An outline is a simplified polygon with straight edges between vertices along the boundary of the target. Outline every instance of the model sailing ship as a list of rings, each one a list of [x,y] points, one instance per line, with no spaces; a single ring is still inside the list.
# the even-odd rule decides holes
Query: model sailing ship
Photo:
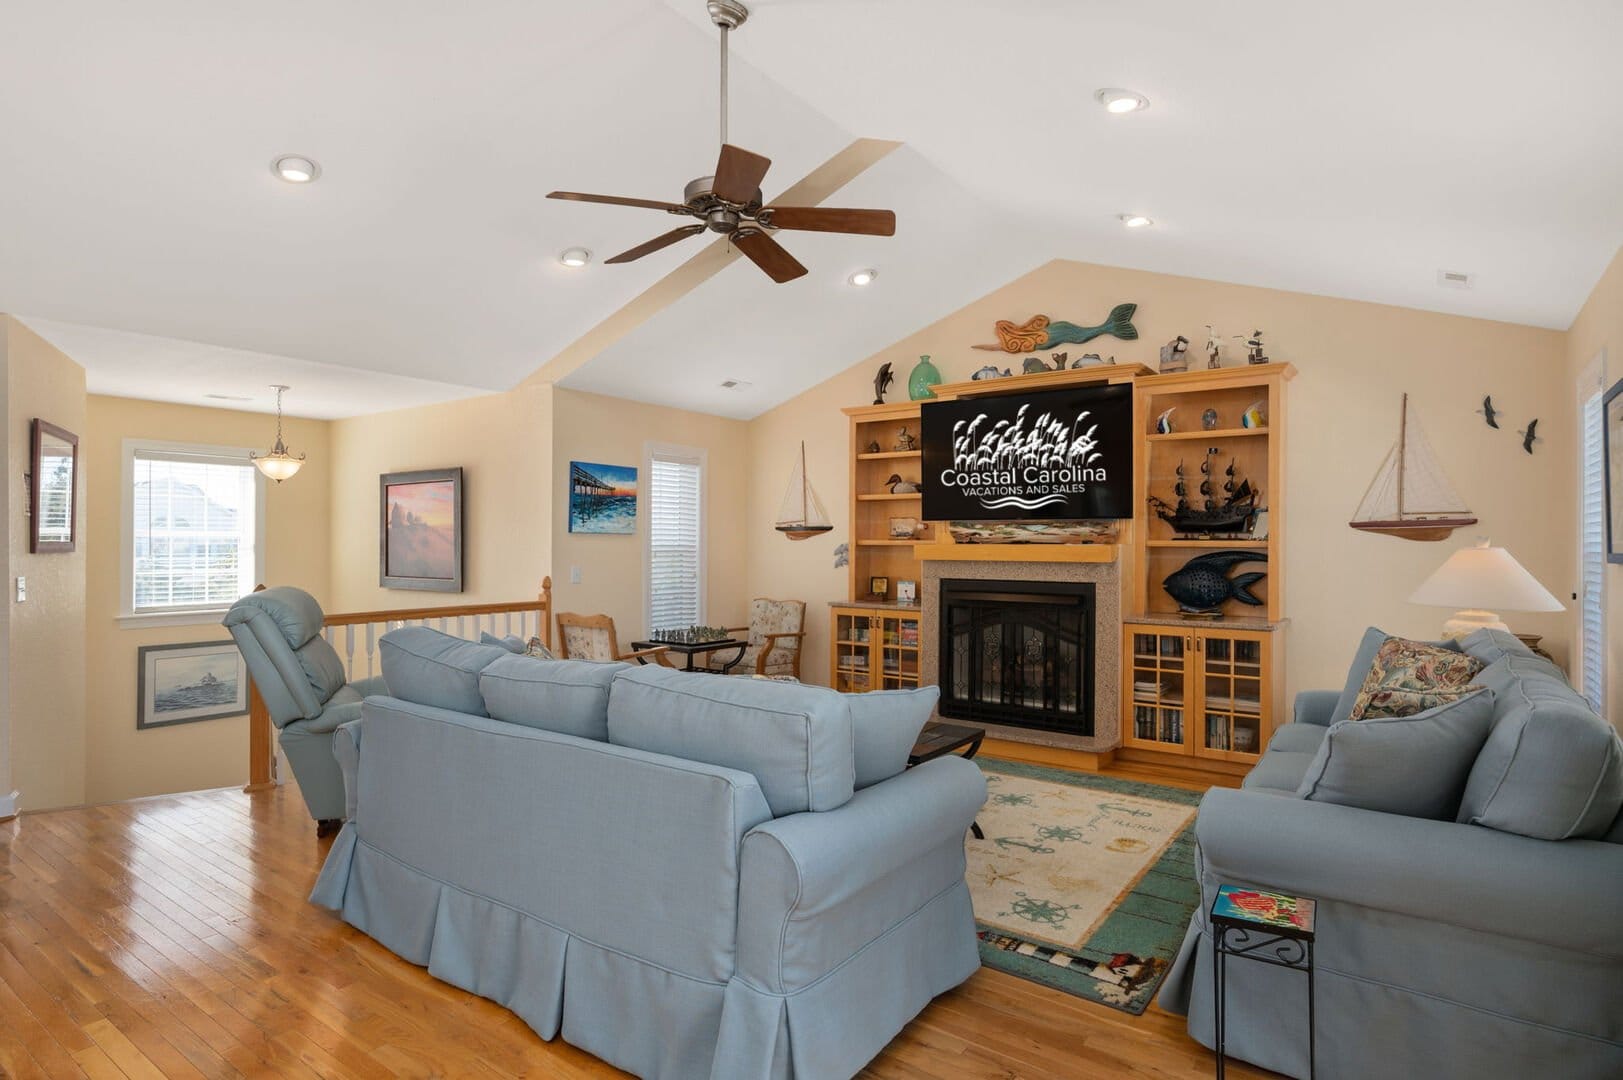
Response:
[[[1440,541],[1450,536],[1454,530],[1478,522],[1443,472],[1418,421],[1410,414],[1405,393],[1402,400],[1399,437],[1382,463],[1349,525],[1353,528],[1418,541]]]
[[[803,441],[774,527],[791,540],[804,540],[830,531],[833,525],[809,481],[806,470],[805,445]]]
[[[1174,492],[1178,502],[1174,506],[1154,496],[1149,497],[1149,503],[1159,517],[1180,534],[1207,535],[1221,533],[1248,533],[1257,512],[1256,504],[1259,494],[1246,479],[1239,477],[1233,458],[1226,469],[1221,487],[1223,498],[1219,501],[1213,475],[1219,448],[1209,447],[1200,468],[1203,476],[1199,489],[1201,505],[1196,507],[1189,498],[1184,462],[1177,465]]]

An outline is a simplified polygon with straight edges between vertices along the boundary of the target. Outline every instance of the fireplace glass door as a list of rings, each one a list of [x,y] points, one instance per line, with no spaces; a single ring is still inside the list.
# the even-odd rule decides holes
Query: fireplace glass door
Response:
[[[1094,587],[1091,583],[948,580],[941,584],[940,680],[942,689],[941,716],[1084,735],[1093,732]]]

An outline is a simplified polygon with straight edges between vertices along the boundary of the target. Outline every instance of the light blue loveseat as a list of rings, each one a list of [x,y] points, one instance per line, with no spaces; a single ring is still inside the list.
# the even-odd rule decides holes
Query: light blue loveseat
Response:
[[[545,1039],[558,1037],[638,1076],[663,1080],[842,1080],[860,1070],[932,997],[964,981],[979,965],[965,869],[964,836],[985,797],[985,781],[973,763],[949,757],[903,772],[907,751],[934,702],[934,690],[850,697],[819,688],[624,665],[539,660],[409,627],[381,639],[384,675],[393,696],[366,698],[360,719],[340,727],[337,742],[348,797],[347,816],[310,898],[437,977],[508,1006]]]
[[[1508,634],[1481,630],[1463,642],[1464,650],[1489,665],[1474,680],[1494,691],[1488,740],[1443,802],[1460,808],[1440,821],[1305,799],[1296,793],[1335,720],[1345,716],[1384,634],[1368,633],[1342,690],[1300,693],[1294,722],[1279,729],[1241,790],[1212,789],[1203,800],[1195,826],[1201,903],[1159,999],[1164,1008],[1187,1014],[1190,1035],[1212,1047],[1214,988],[1207,913],[1218,885],[1230,883],[1317,897],[1317,1073],[1323,1080],[1409,1078],[1616,1080],[1623,1071],[1623,743],[1550,665]],[[1238,959],[1227,964],[1227,1049],[1232,1056],[1299,1078],[1307,1075],[1305,980],[1301,974]],[[1361,784],[1391,784],[1391,774],[1361,777]]]

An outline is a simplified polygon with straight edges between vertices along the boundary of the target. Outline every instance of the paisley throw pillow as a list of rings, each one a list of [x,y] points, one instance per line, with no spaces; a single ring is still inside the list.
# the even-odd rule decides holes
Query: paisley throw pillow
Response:
[[[549,660],[557,659],[555,655],[542,641],[538,636],[532,636],[527,642],[523,651],[524,655],[531,657]]]
[[[1476,688],[1470,682],[1484,665],[1467,654],[1407,639],[1388,637],[1380,647],[1349,714],[1349,719],[1356,720],[1368,717],[1398,717],[1411,716],[1457,699]]]

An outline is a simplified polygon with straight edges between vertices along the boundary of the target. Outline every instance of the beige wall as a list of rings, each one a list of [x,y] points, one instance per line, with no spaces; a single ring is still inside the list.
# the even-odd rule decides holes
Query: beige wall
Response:
[[[1564,388],[1576,398],[1575,385],[1581,374],[1598,355],[1605,354],[1601,386],[1609,387],[1623,377],[1623,250],[1620,250],[1598,283],[1567,334],[1567,366],[1570,377]],[[1616,727],[1623,728],[1623,564],[1609,563],[1606,569],[1607,650],[1609,661],[1607,676],[1607,716]],[[1576,469],[1569,466],[1568,475],[1576,476]],[[1613,529],[1623,528],[1623,523],[1613,522]],[[1570,462],[1575,459],[1570,455],[1565,460]]]
[[[77,496],[78,543],[73,553],[29,555],[28,489],[20,477],[30,467],[32,419],[39,417],[84,437],[86,430],[85,370],[13,318],[0,316],[6,340],[7,424],[7,504],[10,579],[5,584],[9,614],[9,657],[8,702],[10,721],[11,785],[21,793],[20,806],[34,810],[83,802],[86,788],[86,677],[85,622],[87,538],[87,496],[82,467]],[[16,602],[15,578],[27,578],[27,601]]]
[[[553,570],[556,610],[612,615],[623,648],[647,630],[645,585],[648,512],[646,497],[639,500],[636,536],[570,534],[565,501],[571,459],[637,467],[642,495],[646,493],[648,444],[671,444],[708,451],[704,490],[706,621],[713,625],[741,625],[747,618],[745,511],[749,477],[755,467],[748,457],[748,427],[744,422],[559,389],[555,404],[553,497]],[[571,584],[571,570],[581,570],[581,585]]]
[[[806,673],[819,681],[827,680],[827,602],[845,598],[846,570],[833,568],[833,547],[849,538],[847,427],[840,408],[872,401],[872,373],[887,359],[898,373],[891,400],[905,399],[906,377],[920,354],[929,353],[948,381],[967,378],[982,364],[1011,358],[970,348],[992,339],[996,319],[1023,320],[1038,313],[1090,325],[1120,301],[1138,303],[1136,343],[1107,338],[1066,349],[1073,358],[1091,350],[1156,367],[1160,345],[1181,332],[1200,345],[1210,322],[1225,336],[1263,327],[1272,359],[1294,362],[1300,373],[1290,385],[1286,494],[1291,503],[1284,570],[1290,584],[1289,690],[1341,685],[1359,632],[1370,623],[1409,636],[1435,633],[1448,612],[1407,604],[1406,596],[1455,549],[1480,532],[1505,546],[1560,598],[1572,592],[1574,494],[1567,478],[1574,445],[1574,414],[1569,387],[1549,374],[1567,363],[1563,333],[1336,299],[1056,260],[969,305],[752,422],[749,434],[748,591],[805,597],[813,608]],[[1482,524],[1442,543],[1426,544],[1355,532],[1346,523],[1395,437],[1401,393],[1407,390],[1440,460]],[[810,476],[837,524],[830,537],[791,544],[772,531],[771,522],[793,452],[806,439]],[[1567,616],[1510,615],[1514,628],[1546,634],[1553,651],[1565,656],[1571,629]],[[1514,430],[1536,415],[1545,439],[1532,457],[1522,452]],[[1475,412],[1487,392],[1506,413],[1504,428],[1494,432]]]
[[[195,790],[247,782],[247,719],[237,717],[144,730],[136,729],[138,648],[145,645],[228,640],[230,635],[214,620],[195,625],[123,628],[120,624],[123,441],[134,438],[234,447],[268,447],[274,436],[274,418],[260,414],[91,395],[81,451],[89,487],[87,595],[84,642],[96,676],[87,690],[86,801],[105,802],[167,792]],[[309,459],[297,476],[280,485],[266,480],[264,580],[304,588],[325,603],[332,584],[328,524],[333,463],[327,421],[286,420],[285,437],[291,448]]]
[[[330,611],[350,611],[504,601],[534,596],[543,577],[551,572],[551,519],[548,515],[552,455],[551,386],[539,386],[436,405],[336,421],[331,425],[334,474],[329,537],[334,562]],[[383,589],[378,584],[379,528],[379,478],[383,473],[460,466],[464,471],[464,593],[458,594]]]

